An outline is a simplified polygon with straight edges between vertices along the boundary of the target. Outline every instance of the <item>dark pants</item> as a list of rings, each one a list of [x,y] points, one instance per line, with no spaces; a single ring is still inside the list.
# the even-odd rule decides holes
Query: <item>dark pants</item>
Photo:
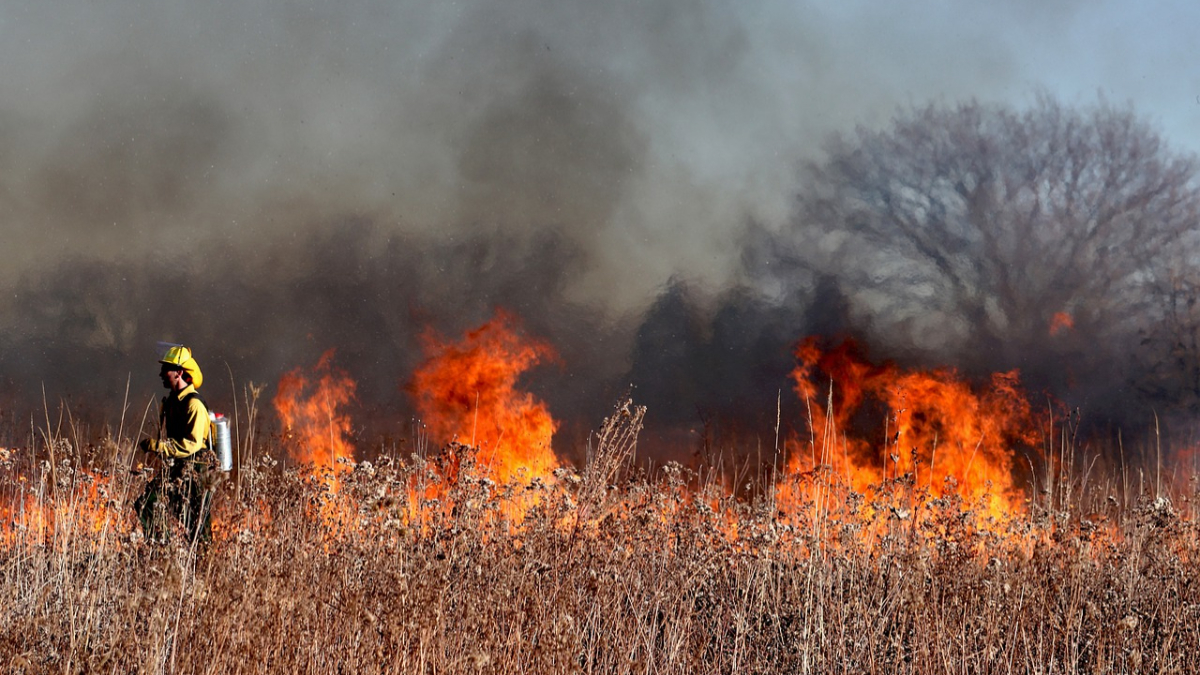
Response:
[[[144,535],[151,541],[164,542],[168,540],[171,528],[168,517],[179,521],[187,533],[189,542],[207,543],[211,538],[211,503],[213,492],[210,477],[211,464],[206,456],[195,459],[166,459],[166,472],[161,472],[148,483],[144,492],[135,504]]]

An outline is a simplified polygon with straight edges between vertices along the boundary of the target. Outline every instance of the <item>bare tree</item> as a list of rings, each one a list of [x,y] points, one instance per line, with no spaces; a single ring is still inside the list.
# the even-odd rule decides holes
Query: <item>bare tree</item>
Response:
[[[1141,375],[1135,383],[1140,393],[1155,404],[1184,413],[1192,420],[1200,410],[1200,270],[1193,261],[1191,265],[1174,267],[1171,273],[1156,282],[1154,295],[1160,302],[1161,316],[1138,331],[1141,338],[1138,351]]]
[[[777,269],[815,269],[838,278],[859,314],[869,317],[876,336],[967,362],[982,356],[989,366],[1013,367],[1028,363],[1034,351],[1057,360],[1059,352],[1102,343],[1129,350],[1139,328],[1160,315],[1163,297],[1154,293],[1165,273],[1164,256],[1194,242],[1186,235],[1197,227],[1200,199],[1196,159],[1170,150],[1156,132],[1131,111],[1102,102],[1084,109],[1067,107],[1044,95],[1025,111],[971,101],[952,107],[937,105],[903,111],[886,130],[857,129],[853,135],[833,138],[824,160],[808,167],[789,237],[794,265],[779,265]]]

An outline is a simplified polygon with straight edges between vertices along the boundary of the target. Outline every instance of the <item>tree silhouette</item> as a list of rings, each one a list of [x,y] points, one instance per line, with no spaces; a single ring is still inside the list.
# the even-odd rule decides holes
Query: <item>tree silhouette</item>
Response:
[[[1126,108],[1101,102],[1086,108],[1069,108],[1044,95],[1025,111],[972,101],[954,106],[935,104],[900,112],[886,130],[861,129],[832,139],[823,160],[807,166],[794,219],[783,235],[786,247],[770,274],[825,274],[837,279],[859,315],[868,316],[875,340],[979,369],[1016,367],[1045,372],[1056,370],[1075,382],[1093,375],[1095,362],[1133,351],[1138,332],[1164,315],[1163,279],[1172,274],[1170,260],[1195,259],[1200,195],[1195,157],[1171,151],[1152,127]]]

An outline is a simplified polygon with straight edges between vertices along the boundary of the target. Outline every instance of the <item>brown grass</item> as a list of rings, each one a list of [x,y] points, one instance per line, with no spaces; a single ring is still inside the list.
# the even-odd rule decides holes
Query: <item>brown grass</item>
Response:
[[[669,466],[647,478],[626,467],[642,411],[628,406],[609,421],[583,470],[521,485],[497,486],[477,477],[461,447],[456,481],[443,484],[438,458],[379,459],[342,474],[338,494],[330,497],[311,469],[272,467],[270,443],[246,454],[241,474],[221,485],[217,503],[218,538],[205,554],[179,540],[159,547],[140,541],[130,509],[146,478],[128,471],[132,449],[126,440],[91,449],[49,434],[57,465],[30,450],[8,456],[0,483],[8,539],[0,547],[0,671],[15,673],[756,673],[1183,673],[1200,671],[1200,578],[1196,524],[1162,493],[1136,495],[1101,516],[1085,514],[1072,499],[1034,498],[1028,515],[1004,524],[985,522],[953,497],[923,502],[902,476],[869,499],[842,492],[832,480],[820,487],[838,498],[784,508],[768,495],[752,504],[732,500],[714,485],[697,484],[682,467]],[[442,489],[436,502],[411,503],[409,490]],[[331,498],[344,518],[335,524],[322,519],[320,505]],[[518,528],[505,502],[531,506]],[[36,512],[53,512],[52,525],[38,526]]]

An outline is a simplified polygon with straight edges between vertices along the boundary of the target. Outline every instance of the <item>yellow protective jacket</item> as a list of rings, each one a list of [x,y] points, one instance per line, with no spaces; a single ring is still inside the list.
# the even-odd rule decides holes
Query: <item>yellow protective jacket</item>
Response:
[[[160,419],[159,439],[154,443],[152,450],[168,458],[183,458],[190,457],[206,447],[206,441],[210,431],[209,413],[206,405],[197,393],[192,384],[178,392],[170,392],[163,398]]]

